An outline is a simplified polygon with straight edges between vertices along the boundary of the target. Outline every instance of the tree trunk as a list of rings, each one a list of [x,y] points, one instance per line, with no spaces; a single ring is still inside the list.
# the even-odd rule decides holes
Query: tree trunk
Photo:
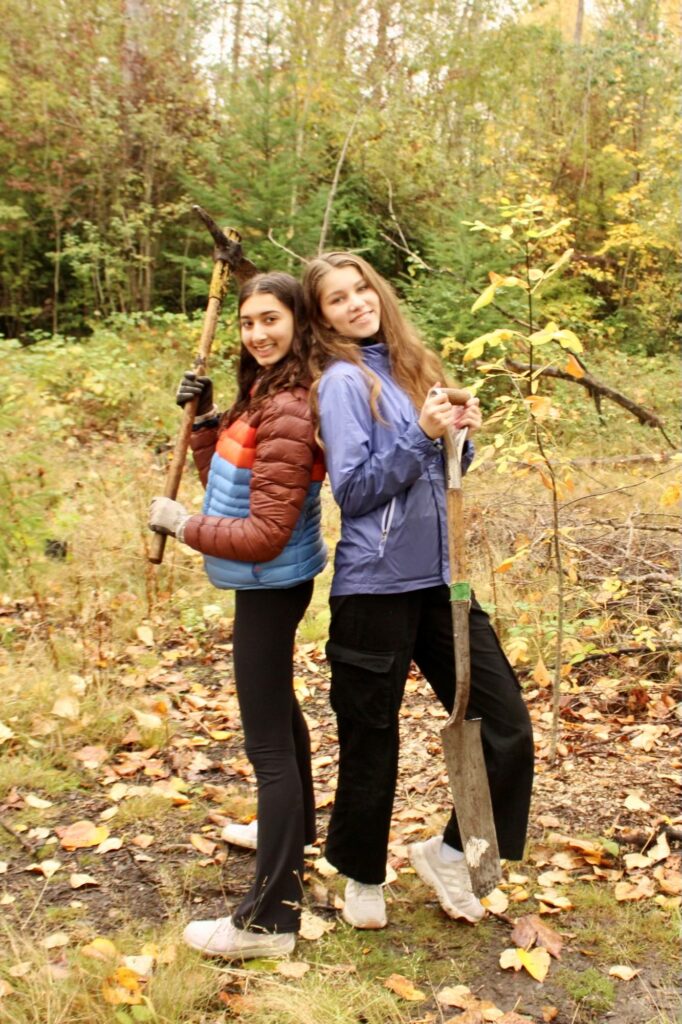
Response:
[[[53,280],[52,313],[52,333],[57,335],[59,324],[59,303],[61,260],[61,219],[58,210],[53,210],[54,225],[55,233],[55,246]]]
[[[573,40],[574,44],[579,47],[582,45],[582,39],[584,16],[584,0],[578,0]]]

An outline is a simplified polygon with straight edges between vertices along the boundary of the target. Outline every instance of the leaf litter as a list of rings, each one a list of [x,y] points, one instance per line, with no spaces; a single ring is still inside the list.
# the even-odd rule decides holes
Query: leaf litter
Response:
[[[225,859],[225,871],[247,881],[252,867],[247,857],[226,853],[220,838],[220,826],[235,815],[231,807],[240,792],[245,806],[253,806],[254,776],[243,752],[234,685],[222,685],[213,674],[197,679],[196,651],[176,646],[167,662],[161,645],[151,637],[160,663],[131,676],[142,699],[118,741],[108,746],[85,744],[71,754],[90,779],[81,798],[69,801],[69,817],[56,798],[48,800],[32,790],[12,790],[0,811],[4,815],[24,808],[62,818],[33,836],[36,851],[47,851],[55,840],[66,862],[48,858],[21,864],[21,855],[11,857],[12,891],[1,894],[4,905],[22,891],[16,869],[43,875],[46,904],[62,902],[64,890],[51,888],[65,870],[71,887],[80,889],[94,911],[98,900],[124,897],[131,874],[138,894],[141,880],[150,890],[146,911],[153,922],[156,878],[153,866],[181,852],[184,859],[196,856],[199,870]],[[497,952],[502,968],[541,981],[550,976],[551,958],[559,959],[566,940],[543,919],[571,914],[571,884],[588,878],[595,884],[610,885],[617,901],[652,902],[669,909],[680,903],[679,855],[671,846],[665,831],[678,823],[670,798],[670,784],[680,785],[677,775],[651,783],[651,754],[680,766],[669,753],[681,730],[654,719],[670,708],[649,696],[637,712],[655,721],[618,720],[603,702],[613,698],[613,687],[586,689],[566,703],[563,719],[566,753],[554,767],[544,762],[547,695],[544,676],[537,666],[532,679],[538,690],[528,692],[539,757],[529,874],[508,869],[504,880],[485,902],[515,943],[510,949],[501,940]],[[390,884],[400,886],[402,873],[409,872],[408,843],[437,831],[449,794],[436,734],[441,710],[435,707],[423,679],[414,671],[408,680],[402,716],[406,725],[389,858]],[[337,758],[334,723],[328,704],[328,674],[320,644],[301,645],[297,652],[298,694],[310,727],[319,822],[321,827],[333,798]],[[146,976],[129,966],[146,958],[142,953],[125,961],[107,937],[99,936],[79,948],[82,955],[111,960],[115,966],[103,986],[102,999],[115,1005],[141,1005]],[[148,819],[145,832],[132,823],[111,836],[102,815],[114,816],[137,798],[167,800],[173,818]],[[469,992],[470,1003],[448,1004],[464,1012],[451,1021],[495,1020],[507,1024],[530,1019]],[[321,856],[309,864],[311,898],[327,914],[339,909],[343,901],[316,878],[332,884],[337,871]],[[396,971],[383,981],[405,1003],[426,1002],[430,994]],[[333,920],[305,911],[300,937],[318,943],[336,925]],[[642,849],[629,852],[620,836],[643,824],[649,837]],[[292,984],[309,972],[310,964],[286,960],[277,970]],[[57,709],[74,729],[80,713],[77,697],[63,696]],[[43,948],[57,951],[73,941],[65,929],[42,940]],[[624,982],[637,975],[639,968],[621,964],[608,969],[611,976]],[[145,734],[172,725],[163,746],[144,744]],[[83,849],[92,855],[87,874],[68,862]],[[600,737],[607,721],[606,736],[615,741],[614,722],[626,747],[612,751]],[[537,912],[509,918],[510,906],[535,902]],[[443,986],[437,999],[446,998],[466,986]],[[597,839],[579,835],[586,825],[604,833]],[[141,871],[145,861],[153,867],[151,875],[136,875],[130,860]],[[206,811],[199,831],[194,810],[203,804]],[[543,1008],[543,1019],[554,1020],[553,1007]],[[152,646],[146,632],[139,638],[147,650]],[[192,827],[181,819],[186,811],[192,811]],[[226,645],[213,644],[220,661]],[[612,756],[618,756],[618,772],[613,772]],[[4,743],[17,742],[5,733]]]

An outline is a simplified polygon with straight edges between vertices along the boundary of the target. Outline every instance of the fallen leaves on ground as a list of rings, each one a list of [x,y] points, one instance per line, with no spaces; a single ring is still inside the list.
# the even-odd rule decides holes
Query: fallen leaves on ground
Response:
[[[384,986],[406,1001],[421,1001],[426,998],[426,994],[417,988],[411,981],[401,974],[393,973],[384,982]]]
[[[534,945],[545,948],[553,958],[560,959],[563,940],[560,935],[541,920],[538,915],[529,915],[518,918],[515,922],[511,937],[513,942],[518,946],[528,950]]]
[[[472,1016],[476,1015],[482,1024],[498,1021],[504,1012],[489,1000],[480,999],[472,993],[467,985],[457,985],[444,987],[437,994],[436,998],[439,1006],[461,1008]]]
[[[60,840],[60,844],[66,851],[70,851],[97,846],[110,836],[109,829],[103,825],[98,826],[88,820],[81,820],[65,827],[57,827],[55,831]]]
[[[626,965],[615,965],[609,969],[608,974],[619,979],[627,982],[630,981],[639,974],[639,970],[638,970]]]
[[[282,961],[277,964],[277,972],[285,977],[298,980],[304,976],[310,969],[310,964],[299,961]]]
[[[539,946],[529,951],[518,947],[505,949],[498,960],[502,969],[513,969],[517,971],[524,969],[537,981],[542,982],[548,973],[550,962],[550,953],[545,949]]]
[[[306,910],[303,910],[299,930],[299,935],[304,939],[311,941],[315,941],[322,937],[325,933],[334,930],[336,926],[334,921],[327,921],[317,915],[315,915]]]
[[[105,979],[102,986],[102,994],[104,1001],[112,1005],[140,1005],[143,1001],[143,997],[140,976],[129,967],[121,966]]]

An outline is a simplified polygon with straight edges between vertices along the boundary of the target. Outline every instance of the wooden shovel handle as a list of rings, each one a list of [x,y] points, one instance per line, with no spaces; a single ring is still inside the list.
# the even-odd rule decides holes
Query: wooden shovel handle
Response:
[[[461,466],[462,446],[466,432],[450,430],[445,434],[446,460],[446,504],[448,551],[450,567],[450,595],[454,642],[456,685],[455,704],[448,725],[462,722],[468,708],[471,677],[469,631],[470,587],[467,581],[466,548],[465,542],[463,493],[461,483]],[[472,397],[466,392],[458,392],[466,396],[465,401]]]
[[[228,288],[231,274],[230,268],[225,261],[218,259],[214,264],[209,293],[209,297],[204,317],[198,351],[193,365],[198,376],[205,375],[208,358],[213,341],[222,304]],[[174,500],[177,496],[184,468],[186,457],[199,398],[198,397],[184,405],[180,429],[178,434],[165,484],[164,495]],[[149,561],[153,564],[162,564],[167,535],[154,534],[150,547]],[[225,229],[228,237],[238,242],[241,236],[234,229]]]
[[[463,389],[443,387],[439,387],[432,390],[446,394],[453,405],[465,405],[472,397],[471,393]]]

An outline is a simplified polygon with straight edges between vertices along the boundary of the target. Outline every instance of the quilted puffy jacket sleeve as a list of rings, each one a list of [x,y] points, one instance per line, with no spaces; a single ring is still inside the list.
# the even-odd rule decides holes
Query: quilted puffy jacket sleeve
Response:
[[[280,391],[265,403],[252,423],[256,426],[256,451],[251,481],[249,514],[244,518],[195,515],[188,520],[184,532],[184,542],[204,554],[227,559],[258,563],[272,560],[282,552],[290,538],[303,506],[311,478],[315,448],[312,420],[306,389],[298,388],[293,391]]]
[[[217,427],[203,429],[190,434],[190,446],[192,450],[194,461],[199,474],[202,485],[206,487],[211,460],[217,443],[219,431]]]

